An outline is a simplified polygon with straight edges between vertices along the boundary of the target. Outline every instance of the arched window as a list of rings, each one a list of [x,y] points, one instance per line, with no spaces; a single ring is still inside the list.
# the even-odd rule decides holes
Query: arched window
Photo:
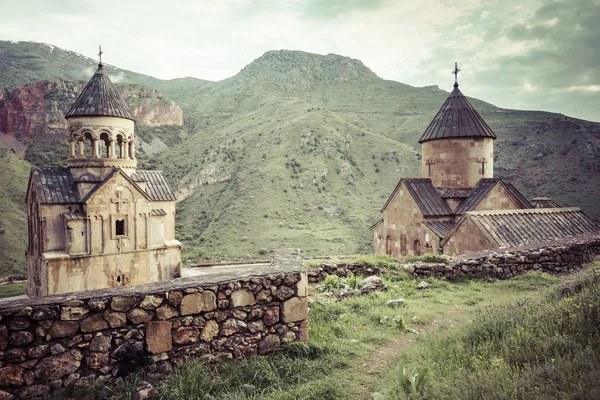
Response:
[[[386,242],[385,246],[386,250],[386,254],[391,255],[392,255],[392,244],[391,237],[388,235],[386,238]]]
[[[418,239],[414,241],[413,247],[414,255],[416,256],[420,256],[421,254],[421,244],[419,240]]]
[[[103,131],[100,135],[100,142],[99,157],[104,158],[108,158],[110,154],[109,155],[110,141],[110,137],[109,133]]]
[[[88,158],[92,156],[93,152],[92,150],[93,142],[93,138],[92,133],[88,131],[87,133],[86,131],[83,137],[84,142],[83,147],[83,151],[81,154],[81,156]]]
[[[125,141],[123,135],[119,134],[118,136],[117,134],[117,156],[120,160],[121,159],[125,158],[126,151],[125,146]]]

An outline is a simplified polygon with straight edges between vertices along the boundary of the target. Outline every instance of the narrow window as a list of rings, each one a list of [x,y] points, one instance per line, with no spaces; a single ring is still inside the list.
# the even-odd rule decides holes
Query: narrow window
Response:
[[[120,219],[122,220],[116,220],[115,231],[116,236],[124,236],[125,234],[125,223],[124,219]]]

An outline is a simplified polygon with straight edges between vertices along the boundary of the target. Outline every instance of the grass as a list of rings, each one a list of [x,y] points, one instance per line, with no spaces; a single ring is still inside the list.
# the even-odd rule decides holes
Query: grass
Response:
[[[448,260],[444,257],[439,255],[433,254],[424,254],[426,255],[418,256],[410,256],[406,257],[403,261],[403,263],[415,263],[419,262],[428,263],[447,263]]]
[[[0,284],[0,298],[11,297],[16,296],[25,295],[27,291],[27,282],[11,282],[13,283]]]
[[[600,373],[600,276],[592,267],[571,277],[561,278],[562,283],[547,290],[539,298],[522,300],[515,304],[488,307],[475,313],[467,323],[457,326],[447,325],[433,334],[422,339],[405,351],[396,363],[418,368],[426,367],[430,369],[430,378],[419,395],[407,396],[404,390],[399,390],[400,384],[391,367],[382,384],[382,391],[386,399],[422,398],[426,399],[449,398],[545,399],[553,398],[570,399],[600,398],[600,383],[596,380]],[[525,283],[532,277],[526,276]]]
[[[584,289],[577,296],[583,296],[580,301],[543,295],[542,301],[534,300],[551,286],[554,293],[569,293],[569,288],[577,288],[591,276],[589,271],[573,276],[553,276],[534,272],[504,281],[463,280],[452,283],[428,277],[429,289],[416,290],[419,279],[391,276],[383,276],[389,291],[341,300],[316,294],[310,307],[310,343],[294,343],[271,355],[238,361],[225,360],[214,363],[192,360],[161,383],[155,382],[161,399],[267,399],[271,400],[304,399],[370,399],[373,392],[388,393],[394,386],[395,363],[386,369],[386,360],[394,361],[394,355],[401,352],[406,374],[411,379],[426,366],[429,370],[422,386],[424,398],[446,398],[443,391],[453,389],[456,398],[464,398],[456,389],[468,384],[475,394],[475,388],[500,388],[508,390],[509,379],[500,375],[507,369],[514,371],[515,366],[534,365],[537,358],[553,357],[555,361],[530,369],[529,374],[541,374],[556,368],[556,374],[568,361],[568,354],[575,355],[571,371],[564,376],[578,383],[573,374],[579,369],[598,360],[583,344],[584,337],[574,339],[564,335],[579,329],[581,318],[568,316],[586,303],[598,305],[598,288],[594,289],[588,297]],[[115,399],[129,399],[136,382],[149,376],[137,375],[122,382],[109,397]],[[551,339],[540,348],[538,340],[531,341],[523,337],[525,331],[520,325],[538,337],[548,335]],[[544,310],[561,309],[550,316],[538,312],[535,304],[543,304],[551,299],[556,301],[543,306]],[[386,304],[389,299],[405,298],[404,305],[392,308]],[[489,337],[504,338],[499,346],[490,345]],[[461,384],[452,389],[453,379],[460,379]],[[517,346],[513,353],[520,357],[510,357],[511,346]],[[525,373],[510,378],[526,379]],[[544,327],[534,328],[545,320]],[[576,324],[569,327],[562,322]],[[495,387],[493,379],[500,379]],[[588,332],[594,326],[588,323]]]

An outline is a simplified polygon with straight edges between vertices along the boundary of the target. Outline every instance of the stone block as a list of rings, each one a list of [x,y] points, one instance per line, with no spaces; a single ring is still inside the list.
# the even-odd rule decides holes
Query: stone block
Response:
[[[137,298],[135,297],[114,297],[111,302],[111,309],[115,311],[125,312],[132,308],[137,302]]]
[[[28,354],[29,358],[33,358],[36,359],[41,358],[49,354],[50,353],[50,349],[49,345],[45,344],[35,347],[29,349]]]
[[[280,347],[281,342],[279,336],[275,334],[269,334],[258,343],[258,354],[267,354]]]
[[[153,314],[140,308],[135,308],[127,313],[127,317],[132,323],[137,324],[146,323],[152,320],[153,316]]]
[[[233,318],[229,318],[222,324],[220,333],[224,336],[230,336],[237,333],[242,333],[246,332],[247,328],[247,324],[240,320]]]
[[[122,327],[126,324],[127,320],[126,314],[122,312],[116,312],[108,310],[106,310],[103,315],[105,320],[107,321],[111,329],[112,328],[117,328]]]
[[[254,294],[246,289],[235,290],[231,295],[231,306],[235,308],[236,307],[242,307],[252,305],[254,305],[256,301],[255,300]]]
[[[19,347],[25,346],[26,345],[32,342],[34,338],[32,333],[27,331],[15,331],[17,332],[12,332],[9,337],[9,343],[14,346]]]
[[[112,336],[98,335],[92,339],[89,349],[92,352],[108,352],[111,348],[111,344]]]
[[[140,308],[147,310],[153,310],[155,309],[162,304],[164,298],[163,296],[155,295],[148,295],[147,297],[146,295],[140,304]]]
[[[194,327],[180,327],[172,334],[173,343],[177,345],[183,345],[192,344],[198,342],[200,337],[198,328]]]
[[[167,302],[171,305],[175,307],[177,307],[181,302],[183,295],[183,293],[175,291],[176,292],[169,292],[168,296],[167,297]]]
[[[79,323],[72,321],[56,321],[52,326],[51,331],[46,335],[46,340],[57,338],[67,337],[71,336],[76,333],[79,329]]]
[[[82,357],[81,353],[77,350],[72,350],[48,357],[40,361],[35,368],[35,374],[38,379],[45,380],[52,380],[59,379],[67,375],[74,373],[79,367],[81,363]]]
[[[170,351],[172,348],[172,337],[171,333],[172,323],[169,321],[153,321],[148,323],[146,330],[146,346],[149,353],[154,354],[162,353]]]
[[[0,351],[5,351],[8,345],[8,330],[6,326],[2,325],[0,327]]]
[[[277,307],[273,307],[266,309],[263,313],[263,321],[265,325],[269,326],[273,325],[278,322],[279,322],[280,316],[279,308]]]
[[[209,342],[218,336],[219,330],[219,325],[216,321],[212,320],[207,320],[203,328],[200,337],[203,341]]]
[[[3,368],[0,368],[0,387],[15,386],[21,386],[23,383],[23,368],[17,365],[9,365]]]
[[[308,341],[309,339],[309,325],[308,320],[305,320],[301,322],[299,329],[299,340],[304,341]]]
[[[90,352],[86,357],[86,361],[87,367],[94,370],[98,370],[108,365],[110,360],[109,354],[102,352]]]
[[[23,399],[33,399],[38,398],[36,399],[43,398],[50,390],[50,389],[47,385],[37,384],[39,385],[34,385],[27,388],[22,392],[21,391],[20,398]]]
[[[14,400],[15,398],[13,395],[7,392],[0,390],[0,400]]]
[[[9,321],[8,326],[9,329],[13,331],[18,330],[23,330],[28,328],[32,325],[28,318],[22,317],[16,317]]]
[[[205,291],[207,292],[189,294],[183,297],[180,306],[180,315],[186,315],[197,314],[203,312],[215,310],[217,308],[216,303],[216,297],[214,293],[210,291]]]
[[[159,320],[166,320],[170,319],[174,317],[178,317],[179,315],[178,310],[173,307],[167,304],[166,303],[165,305],[158,307],[156,311],[157,312],[157,316]]]
[[[61,320],[66,321],[78,321],[84,318],[89,312],[88,308],[84,307],[62,307],[61,312]]]
[[[40,321],[52,319],[56,318],[58,315],[58,306],[41,306],[35,308],[32,313],[31,318],[36,321]]]
[[[285,323],[294,322],[304,320],[308,318],[308,298],[303,298],[295,297],[284,302],[281,306],[281,321]]]
[[[296,296],[301,297],[307,297],[308,295],[308,280],[307,273],[303,271],[300,275],[300,279],[297,283],[296,292]]]
[[[94,315],[81,321],[80,326],[81,331],[86,333],[89,332],[94,332],[106,329],[110,327],[106,319],[104,319],[102,315]]]

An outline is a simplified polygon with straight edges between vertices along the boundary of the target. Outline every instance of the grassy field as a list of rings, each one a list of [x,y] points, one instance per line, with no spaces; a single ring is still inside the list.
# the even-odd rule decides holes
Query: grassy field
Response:
[[[325,399],[369,399],[378,391],[381,399],[409,398],[398,384],[396,366],[401,360],[409,371],[426,367],[430,370],[419,395],[423,398],[484,398],[525,398],[519,388],[525,383],[530,385],[528,395],[537,390],[540,396],[574,390],[583,398],[587,398],[581,388],[590,375],[581,371],[598,372],[597,363],[599,287],[593,271],[600,263],[572,276],[551,276],[546,274],[530,273],[505,281],[460,280],[453,283],[427,278],[430,288],[422,290],[415,289],[420,281],[404,275],[384,277],[390,290],[338,301],[319,293],[312,296],[310,315],[310,343],[294,343],[271,355],[239,361],[224,361],[208,364],[195,359],[157,385],[160,399]],[[141,374],[130,378],[115,387],[97,391],[89,396],[128,399],[138,380],[152,378]],[[554,393],[544,376],[549,373],[559,387],[566,379],[565,391]],[[404,306],[392,308],[386,304],[389,299],[405,298]],[[562,297],[557,296],[557,287],[562,289]],[[591,381],[586,388],[594,390]]]
[[[26,294],[27,290],[27,282],[14,282],[10,283],[0,284],[0,298],[18,296]]]

